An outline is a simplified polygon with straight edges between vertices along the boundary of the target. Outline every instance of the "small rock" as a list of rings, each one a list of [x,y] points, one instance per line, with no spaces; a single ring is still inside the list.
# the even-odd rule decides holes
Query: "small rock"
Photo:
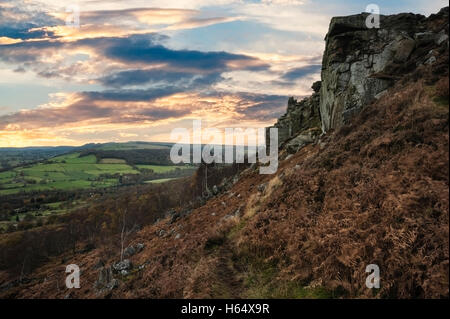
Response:
[[[176,214],[173,214],[171,218],[169,223],[172,224],[178,219],[181,217],[179,213],[174,213]]]
[[[423,63],[426,65],[430,65],[434,64],[437,60],[435,56],[432,56]]]
[[[260,192],[264,192],[266,188],[267,184],[268,183],[262,183],[264,184],[260,184],[258,187],[258,191]]]
[[[225,216],[221,219],[225,221],[226,220],[228,220],[234,217],[234,215],[233,214],[229,214]]]
[[[414,36],[415,39],[419,45],[422,45],[433,42],[435,41],[437,36],[435,33],[431,32],[427,31],[429,32],[424,32],[416,33]]]
[[[111,267],[104,267],[99,270],[99,275],[97,280],[94,285],[94,288],[98,290],[100,292],[109,291],[119,286],[119,284],[118,280],[113,278]]]
[[[161,229],[158,234],[159,237],[164,237],[166,235],[166,231],[162,229]]]
[[[124,253],[123,253],[126,258],[129,257],[133,256],[136,252],[136,249],[132,246],[127,247],[124,251]]]
[[[136,244],[135,248],[137,253],[141,252],[145,247],[145,244],[141,243],[137,243],[139,244]]]
[[[122,271],[123,270],[128,270],[132,268],[132,264],[129,259],[124,259],[124,260],[117,263],[113,265],[113,269],[118,272]]]
[[[312,88],[314,92],[318,93],[320,91],[321,87],[321,81],[317,81],[313,83],[311,88]]]
[[[444,34],[440,34],[438,38],[437,37],[436,42],[439,46],[440,45],[446,41],[448,41],[448,37],[449,38],[447,34],[443,33]]]
[[[176,240],[180,239],[181,237],[180,233],[179,235],[178,233],[175,237]]]
[[[311,136],[303,134],[300,134],[289,142],[286,146],[286,151],[287,149],[288,153],[293,154],[297,152],[306,145],[314,142],[314,140]]]

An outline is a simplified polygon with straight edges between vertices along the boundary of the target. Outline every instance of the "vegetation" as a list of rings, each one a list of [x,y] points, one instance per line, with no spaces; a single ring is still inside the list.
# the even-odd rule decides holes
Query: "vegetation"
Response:
[[[126,184],[133,184],[142,182],[148,180],[167,178],[172,178],[178,176],[186,176],[193,173],[193,167],[180,166],[140,165],[132,166],[126,163],[125,160],[116,158],[107,158],[99,160],[93,155],[87,155],[83,156],[78,152],[56,157],[39,163],[16,168],[6,171],[0,173],[0,195],[5,195],[14,194],[20,192],[26,192],[56,190],[66,190],[87,189],[104,188]]]

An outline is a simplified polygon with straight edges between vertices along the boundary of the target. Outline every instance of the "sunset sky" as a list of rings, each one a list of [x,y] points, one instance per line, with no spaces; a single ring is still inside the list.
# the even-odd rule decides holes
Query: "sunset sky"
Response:
[[[171,129],[178,127],[191,127],[193,119],[202,119],[204,126],[223,128],[228,127],[263,127],[274,123],[277,117],[284,113],[289,96],[301,97],[311,94],[310,85],[320,78],[320,66],[328,24],[332,16],[355,14],[364,11],[369,3],[378,3],[382,14],[413,12],[428,15],[447,5],[448,1],[437,0],[388,1],[259,0],[86,0],[72,1],[50,0],[31,1],[21,0],[0,0],[0,147],[13,147],[55,145],[80,145],[93,142],[158,141],[169,141]],[[81,10],[79,27],[65,24],[73,5],[78,5]]]

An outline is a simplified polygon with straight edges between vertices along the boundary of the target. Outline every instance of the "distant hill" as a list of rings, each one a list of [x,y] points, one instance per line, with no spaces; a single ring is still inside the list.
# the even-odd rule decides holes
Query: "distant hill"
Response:
[[[146,142],[132,141],[134,142],[116,143],[91,143],[80,146],[59,146],[53,147],[49,146],[41,147],[29,147],[13,148],[15,147],[0,148],[0,170],[8,169],[31,163],[42,161],[57,156],[74,152],[79,152],[87,150],[109,150],[107,151],[120,150],[151,149],[158,150],[164,149],[168,150],[174,144],[168,143]]]

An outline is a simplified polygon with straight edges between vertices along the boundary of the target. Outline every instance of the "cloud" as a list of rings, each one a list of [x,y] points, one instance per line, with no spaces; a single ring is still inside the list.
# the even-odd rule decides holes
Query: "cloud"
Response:
[[[167,36],[152,33],[143,35],[134,35],[127,38],[113,37],[105,37],[93,39],[83,39],[70,42],[64,42],[56,40],[46,40],[0,45],[0,62],[22,64],[22,68],[31,68],[38,74],[47,78],[58,77],[76,78],[77,72],[82,72],[85,78],[91,74],[98,79],[98,74],[109,71],[109,74],[100,78],[100,82],[109,85],[116,86],[122,84],[134,74],[138,77],[133,83],[138,84],[141,80],[145,83],[155,81],[157,74],[152,71],[126,71],[133,67],[159,67],[161,76],[170,78],[179,75],[183,78],[190,77],[198,83],[219,80],[219,73],[231,70],[247,70],[258,71],[268,69],[269,65],[257,58],[241,54],[234,54],[226,52],[207,52],[192,50],[176,50],[165,47],[161,43],[167,40]],[[83,52],[81,61],[75,61],[77,52]],[[217,73],[214,75],[205,76],[205,74]],[[147,75],[149,80],[145,81]]]
[[[134,103],[136,99],[120,104],[114,101],[104,102],[81,95],[82,99],[71,102],[67,105],[58,107],[50,107],[27,110],[23,110],[16,113],[0,116],[0,130],[15,130],[19,128],[27,130],[50,128],[78,125],[82,123],[89,125],[95,124],[100,125],[104,125],[124,123],[143,123],[147,121],[156,121],[174,117],[179,117],[190,113],[190,109],[174,109],[160,108],[152,102],[143,103]]]
[[[162,68],[153,68],[155,69],[144,70],[138,69],[122,71],[108,75],[98,79],[100,83],[106,86],[119,88],[124,87],[148,84],[171,86],[175,85],[181,89],[179,90],[197,89],[210,86],[213,84],[223,80],[220,72],[216,72],[208,74],[202,74],[185,72],[181,72],[166,70]]]
[[[193,50],[173,50],[153,41],[152,36],[144,35],[134,35],[127,38],[118,38],[112,39],[110,45],[103,50],[104,57],[130,63],[139,63],[156,64],[165,63],[175,68],[190,69],[194,69],[200,71],[212,71],[232,69],[251,69],[255,70],[267,68],[269,66],[256,59],[245,55],[223,52],[205,52]]]
[[[237,121],[262,121],[273,120],[283,112],[285,107],[286,97],[282,96],[247,93],[245,92],[230,94],[223,92],[212,92],[205,94],[201,94],[189,92],[167,95],[155,98],[156,95],[154,91],[137,93],[133,90],[121,91],[119,96],[114,92],[85,92],[66,95],[64,100],[58,102],[56,106],[52,104],[35,109],[27,110],[0,116],[0,131],[15,131],[43,129],[52,130],[57,128],[76,129],[95,126],[101,128],[111,128],[111,126],[130,125],[140,125],[172,119],[181,119],[187,116],[192,116],[219,122],[224,121],[231,123]],[[154,99],[146,100],[149,96]]]
[[[0,7],[0,37],[5,37],[13,39],[19,39],[23,40],[34,39],[38,39],[55,36],[52,32],[47,32],[43,30],[32,30],[41,27],[54,25],[62,23],[62,21],[46,13],[43,8],[34,2],[19,0],[9,1],[11,0],[1,0],[5,2]]]
[[[130,89],[112,90],[85,92],[79,94],[91,100],[106,101],[114,101],[118,102],[125,101],[149,101],[154,100],[158,98],[169,96],[176,93],[180,93],[181,89],[179,87],[171,86],[166,86],[161,88],[141,89]]]
[[[272,120],[279,117],[286,111],[286,106],[287,96],[275,95],[263,94],[241,93],[236,94],[241,98],[242,102],[236,107],[236,111],[244,117],[250,119],[258,119],[264,121]]]
[[[312,64],[314,65],[308,65],[292,69],[282,75],[282,79],[286,80],[287,81],[294,81],[301,78],[314,74],[319,73],[321,69],[321,65],[317,64]]]

